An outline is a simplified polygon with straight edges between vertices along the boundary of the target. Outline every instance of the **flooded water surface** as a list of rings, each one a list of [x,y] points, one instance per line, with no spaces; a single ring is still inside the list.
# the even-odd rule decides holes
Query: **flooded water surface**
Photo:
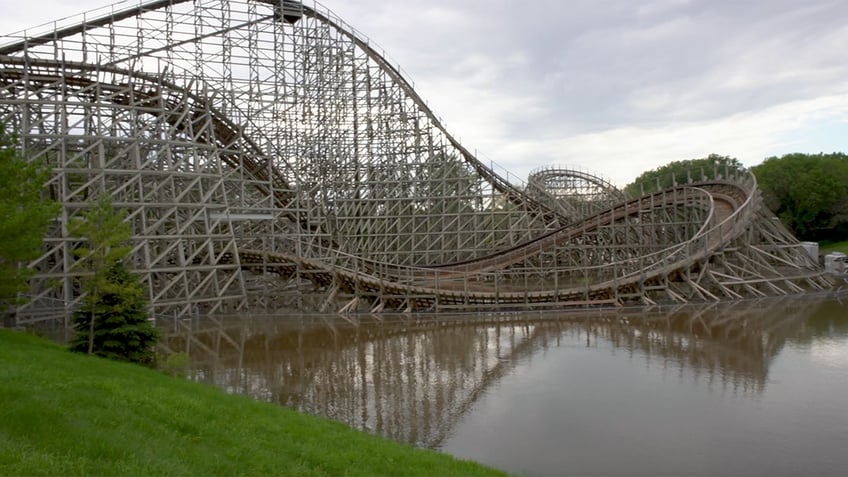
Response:
[[[523,475],[848,475],[848,305],[836,300],[800,300],[796,299],[647,312],[594,312],[586,314],[533,314],[374,318],[349,322],[327,317],[283,317],[217,322],[179,322],[167,324],[165,345],[173,351],[189,352],[192,378],[331,419],[396,440],[438,450]]]

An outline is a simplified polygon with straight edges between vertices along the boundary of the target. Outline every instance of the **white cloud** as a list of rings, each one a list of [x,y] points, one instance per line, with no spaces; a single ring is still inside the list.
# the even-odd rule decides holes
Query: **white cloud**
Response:
[[[685,123],[677,123],[654,127],[623,126],[602,131],[568,136],[544,141],[492,144],[496,149],[503,152],[494,159],[520,176],[542,164],[528,164],[528,161],[542,160],[581,167],[610,178],[616,184],[622,186],[630,182],[640,173],[675,160],[698,158],[714,153],[736,157],[749,167],[757,164],[767,157],[796,151],[814,153],[848,149],[848,116],[848,94],[844,94],[783,104],[757,111],[740,113],[715,120]],[[818,137],[816,142],[810,142],[803,133],[835,126],[829,137]],[[793,138],[788,134],[802,132]]]
[[[848,11],[842,1],[751,0],[744,2],[718,2],[710,0],[540,0],[528,3],[499,0],[357,1],[323,0],[331,10],[382,47],[409,74],[423,98],[470,150],[478,150],[523,178],[531,169],[553,162],[582,165],[624,184],[643,171],[673,160],[703,156],[713,152],[735,156],[750,166],[769,156],[792,152],[847,151],[848,59],[843,52],[848,40]],[[72,4],[55,0],[33,4],[0,0],[0,31],[12,31],[102,5],[98,0],[85,0]]]

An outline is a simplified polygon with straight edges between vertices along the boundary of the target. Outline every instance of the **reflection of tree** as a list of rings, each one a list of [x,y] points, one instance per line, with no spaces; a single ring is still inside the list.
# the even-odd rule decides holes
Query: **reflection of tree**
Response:
[[[823,337],[828,337],[836,335],[843,336],[848,335],[848,319],[844,318],[846,314],[846,308],[848,304],[844,298],[841,300],[827,301],[817,306],[816,313],[812,315],[810,319],[804,322],[798,333],[792,337],[791,342],[796,344],[805,345],[810,345],[814,341]]]
[[[641,351],[651,358],[656,357],[694,371],[711,382],[719,381],[738,390],[762,392],[767,381],[768,367],[787,341],[797,334],[803,326],[804,320],[815,312],[815,304],[786,300],[772,303],[766,307],[761,301],[741,302],[728,306],[713,306],[698,308],[687,307],[664,314],[644,314],[628,319],[625,327],[619,323],[603,328],[606,337],[617,347]]]
[[[834,319],[812,318],[818,304],[795,300],[736,303],[730,306],[690,307],[655,313],[596,312],[590,315],[497,316],[496,321],[470,323],[467,317],[434,321],[404,319],[357,326],[350,323],[321,320],[289,322],[270,319],[221,323],[183,323],[164,336],[166,348],[189,351],[194,377],[227,389],[328,417],[398,440],[426,447],[438,447],[458,421],[491,386],[510,374],[518,363],[542,350],[580,339],[592,346],[602,343],[691,370],[693,377],[719,383],[742,393],[764,391],[769,365],[788,340],[808,338],[832,329]]]

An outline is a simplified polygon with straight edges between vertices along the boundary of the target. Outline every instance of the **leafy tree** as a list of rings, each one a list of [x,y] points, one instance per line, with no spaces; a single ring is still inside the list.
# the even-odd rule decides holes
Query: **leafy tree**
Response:
[[[426,159],[422,166],[422,175],[424,179],[417,187],[416,194],[424,203],[422,209],[431,215],[473,213],[477,207],[476,200],[480,193],[477,175],[469,169],[464,161],[458,156],[451,154],[438,153]]]
[[[158,333],[148,319],[143,287],[137,276],[130,273],[126,260],[131,248],[126,245],[131,235],[129,224],[123,221],[127,211],[114,211],[110,198],[105,193],[83,217],[68,225],[72,235],[86,238],[87,246],[78,249],[77,253],[85,270],[91,274],[82,280],[85,296],[82,307],[73,314],[72,320],[76,334],[69,347],[75,351],[144,364],[153,364],[154,347],[158,339]]]
[[[794,153],[779,157],[771,157],[752,169],[758,181],[766,205],[780,218],[782,222],[800,238],[806,240],[816,240],[831,239],[843,240],[848,233],[848,156],[842,153],[824,154],[808,154]]]
[[[636,197],[671,187],[677,184],[685,184],[691,181],[697,181],[719,177],[746,170],[741,162],[734,158],[715,154],[711,154],[706,158],[675,161],[655,169],[644,172],[631,183],[624,188],[629,195]]]
[[[59,205],[52,201],[44,199],[42,195],[47,181],[50,175],[50,170],[37,163],[28,163],[17,151],[14,138],[5,132],[4,127],[0,124],[0,311],[17,302],[17,295],[28,290],[27,281],[33,271],[21,265],[37,257],[41,250],[42,243],[51,221],[58,214]]]

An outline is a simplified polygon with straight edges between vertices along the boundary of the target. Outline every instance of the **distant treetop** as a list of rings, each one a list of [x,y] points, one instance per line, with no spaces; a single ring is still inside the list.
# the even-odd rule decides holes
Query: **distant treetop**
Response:
[[[675,161],[655,169],[644,172],[631,183],[626,186],[625,190],[629,195],[636,197],[654,192],[677,185],[732,175],[737,172],[746,170],[740,161],[735,158],[715,154],[711,154],[705,158]]]

